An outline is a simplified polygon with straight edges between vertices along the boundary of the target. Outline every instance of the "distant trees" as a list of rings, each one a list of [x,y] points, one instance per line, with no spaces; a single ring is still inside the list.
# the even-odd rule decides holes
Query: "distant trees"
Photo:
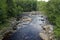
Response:
[[[18,5],[23,9],[21,10],[25,12],[32,11],[36,11],[37,3],[37,1],[35,0],[22,0],[18,2],[17,0],[17,5]]]
[[[44,11],[46,7],[47,2],[43,1],[38,1],[37,4],[37,10],[40,11]]]

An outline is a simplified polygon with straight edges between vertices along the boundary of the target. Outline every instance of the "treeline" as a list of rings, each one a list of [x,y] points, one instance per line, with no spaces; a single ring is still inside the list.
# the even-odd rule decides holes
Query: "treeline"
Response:
[[[6,20],[12,17],[16,17],[17,16],[23,12],[30,11],[36,11],[37,3],[37,1],[35,0],[0,0],[0,24],[2,24],[6,22]]]
[[[38,1],[37,4],[37,9],[38,11],[42,11],[45,10],[47,2],[43,1]]]
[[[35,0],[24,0],[16,3],[20,6],[21,6],[22,10],[22,11],[27,12],[32,11],[36,11],[37,3],[37,1]]]
[[[45,11],[51,24],[54,25],[54,32],[57,39],[58,40],[60,40],[60,0],[56,1],[58,0],[49,0],[51,1],[47,2],[46,9]]]
[[[60,0],[50,0],[47,2],[43,2],[45,1],[40,2],[42,1],[38,2],[37,10],[38,9],[40,11],[44,11],[47,16],[48,16],[48,21],[49,19],[50,24],[54,25],[54,33],[57,40],[60,40]]]

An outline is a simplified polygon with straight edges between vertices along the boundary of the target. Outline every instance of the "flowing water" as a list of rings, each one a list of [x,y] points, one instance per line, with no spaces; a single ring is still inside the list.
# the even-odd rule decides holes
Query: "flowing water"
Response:
[[[42,40],[39,35],[40,32],[42,32],[42,25],[43,27],[46,23],[46,17],[44,15],[38,14],[30,14],[26,15],[27,14],[23,15],[21,20],[18,22],[20,22],[17,26],[17,31],[14,33],[13,33],[11,37],[6,40]]]

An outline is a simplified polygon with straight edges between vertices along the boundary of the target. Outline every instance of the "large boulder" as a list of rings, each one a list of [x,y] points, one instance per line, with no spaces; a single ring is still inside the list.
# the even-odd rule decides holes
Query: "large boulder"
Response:
[[[49,39],[48,35],[44,33],[41,33],[39,34],[42,39],[45,40],[49,40]]]
[[[43,32],[41,33],[40,34],[41,38],[44,40],[52,40],[54,38],[53,33],[53,26],[51,25],[46,25],[41,28],[43,28]]]

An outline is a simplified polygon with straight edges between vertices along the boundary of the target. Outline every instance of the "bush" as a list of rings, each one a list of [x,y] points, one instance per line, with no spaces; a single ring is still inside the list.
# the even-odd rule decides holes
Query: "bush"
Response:
[[[51,0],[47,3],[46,8],[46,12],[48,16],[49,20],[51,23],[52,24],[55,26],[54,29],[55,27],[54,31],[57,38],[59,38],[60,38],[60,0],[56,1],[58,0]],[[60,39],[58,39],[58,40],[59,40]]]

